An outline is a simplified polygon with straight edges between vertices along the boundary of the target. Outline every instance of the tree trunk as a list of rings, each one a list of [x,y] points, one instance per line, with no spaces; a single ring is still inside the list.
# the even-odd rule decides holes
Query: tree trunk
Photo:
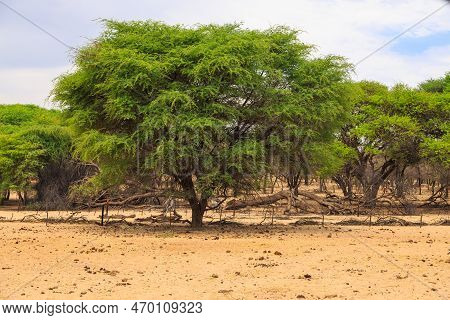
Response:
[[[404,173],[405,173],[406,166],[401,167],[403,168],[398,167],[396,168],[395,173],[395,192],[397,197],[402,198],[404,197],[405,191],[405,177]]]
[[[268,174],[266,174],[264,175],[263,186],[263,192],[266,193],[267,193],[267,189],[268,181],[270,178]]]
[[[364,198],[365,202],[365,206],[370,207],[375,207],[376,205],[378,192],[380,187],[389,176],[397,167],[396,162],[392,159],[384,162],[382,166],[376,169],[375,167],[376,165],[374,160],[372,156],[365,156],[361,155],[355,175],[359,181],[363,188]]]
[[[190,203],[192,218],[191,227],[195,229],[197,229],[202,228],[203,224],[203,217],[206,210],[207,203],[207,199],[203,199],[199,200],[195,197],[196,198],[192,198],[188,199],[189,205]]]
[[[206,210],[207,204],[207,198],[200,197],[200,200],[196,193],[193,181],[192,176],[187,176],[177,177],[184,192],[187,200],[191,208],[192,216],[192,220],[191,227],[197,229],[203,227],[203,217]]]
[[[418,165],[417,170],[417,172],[418,176],[417,181],[419,189],[419,195],[422,195],[422,180],[420,167]]]
[[[23,193],[20,191],[18,191],[17,194],[18,194],[19,202],[21,206],[26,206],[27,204],[27,199],[25,190]]]
[[[228,202],[224,210],[237,210],[242,209],[249,206],[249,207],[256,206],[269,205],[284,199],[288,199],[290,195],[290,191],[286,190],[267,196],[255,199],[245,200],[234,199]]]
[[[203,216],[205,211],[200,205],[196,205],[192,206],[191,204],[192,218],[192,225],[191,223],[192,228],[201,228],[203,225]]]
[[[353,198],[352,178],[347,176],[341,175],[337,175],[332,178],[332,179],[339,187],[340,188],[342,192],[344,197],[349,199]]]
[[[234,199],[228,202],[226,206],[225,205],[225,210],[237,210],[249,207],[268,205],[279,201],[285,199],[289,199],[292,195],[289,190],[285,190],[268,196],[262,197],[255,199],[244,200]],[[308,192],[299,190],[299,195],[316,202],[327,209],[331,212],[334,213],[342,211],[343,207],[341,204],[328,202],[327,200],[320,197],[313,193]],[[298,199],[298,197],[293,197],[296,198]]]
[[[441,185],[443,189],[443,198],[447,200],[449,197],[449,193],[448,189],[449,185],[449,177],[447,173],[445,176],[441,178]]]
[[[371,208],[375,207],[376,205],[378,192],[380,187],[380,184],[374,184],[364,188],[364,198],[365,206]]]
[[[6,201],[6,191],[0,191],[0,205],[3,205],[4,201],[5,199]]]
[[[339,187],[341,190],[345,198],[352,199],[353,197],[353,185],[354,169],[352,165],[348,164],[344,166],[344,167],[341,171],[341,172],[333,176],[332,179]]]
[[[289,190],[291,191],[294,196],[298,196],[299,188],[301,181],[301,173],[299,172],[292,173],[291,171],[286,178]]]
[[[319,191],[322,192],[327,192],[326,180],[323,178],[319,178]]]

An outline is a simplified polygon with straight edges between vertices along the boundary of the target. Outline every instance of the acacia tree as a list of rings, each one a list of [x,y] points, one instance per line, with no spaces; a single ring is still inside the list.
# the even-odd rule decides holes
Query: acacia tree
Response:
[[[441,143],[448,123],[448,99],[440,95],[413,89],[403,85],[398,85],[389,90],[386,86],[378,83],[365,81],[355,84],[354,93],[354,105],[351,119],[341,131],[339,137],[342,142],[353,149],[357,156],[346,164],[343,170],[333,178],[342,189],[346,196],[352,195],[351,187],[353,178],[356,178],[363,188],[366,206],[374,206],[381,185],[391,174],[395,173],[397,196],[403,196],[403,190],[404,172],[407,167],[418,163],[423,157],[425,151],[434,144],[443,147]]]
[[[43,109],[33,105],[0,105],[0,197],[9,190],[17,191],[23,203],[26,204],[28,192],[40,186],[48,186],[55,187],[59,182],[51,179],[62,165],[59,165],[70,157],[71,137],[67,128],[63,125],[60,111]],[[45,195],[37,189],[37,200],[44,201],[46,196],[53,197],[60,194]],[[53,169],[47,176],[45,173],[50,165]],[[68,182],[63,187],[67,193],[69,182]]]
[[[424,120],[426,129],[426,134],[421,146],[421,156],[437,173],[441,181],[441,186],[440,191],[444,194],[444,198],[448,198],[448,190],[450,178],[450,88],[450,71],[444,77],[436,79],[431,79],[424,82],[419,85],[419,90],[423,91],[421,94],[433,97],[433,104],[434,108],[423,114],[420,118]]]
[[[316,174],[322,177],[326,177],[340,169],[345,163],[347,158],[345,154],[348,149],[345,145],[336,140],[336,132],[347,122],[350,108],[349,98],[351,86],[349,82],[343,82],[345,69],[333,67],[333,60],[325,59],[317,59],[308,63],[307,67],[299,68],[297,82],[294,84],[303,95],[313,112],[309,111],[297,116],[303,122],[286,128],[286,122],[282,121],[277,128],[277,134],[271,137],[270,141],[271,159],[270,166],[273,174],[280,176],[285,180],[289,189],[293,195],[297,197],[302,177],[306,180],[309,175]]]
[[[188,201],[192,210],[192,227],[200,227],[210,197],[255,188],[273,158],[272,147],[287,136],[295,136],[298,142],[309,136],[318,141],[323,136],[328,136],[334,127],[333,120],[342,117],[346,107],[341,102],[343,82],[347,80],[348,66],[342,58],[333,56],[315,59],[311,55],[312,47],[299,42],[297,31],[282,27],[262,31],[245,29],[238,25],[208,25],[191,28],[148,21],[142,22],[127,22],[105,21],[106,29],[100,37],[76,53],[76,70],[59,78],[54,89],[54,97],[62,106],[79,132],[75,147],[82,159],[99,164],[100,172],[90,183],[99,187],[123,181],[130,176],[137,176],[143,184],[150,175],[170,177],[174,183],[174,192]]]

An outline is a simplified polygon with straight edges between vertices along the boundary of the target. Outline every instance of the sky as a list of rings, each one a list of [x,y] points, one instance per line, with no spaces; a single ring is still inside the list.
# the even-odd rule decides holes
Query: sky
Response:
[[[319,56],[330,54],[345,56],[350,63],[356,63],[446,3],[442,0],[235,0],[76,0],[0,0],[0,103],[32,103],[47,107],[52,106],[48,98],[55,78],[65,72],[73,70],[73,51],[1,4],[5,3],[67,45],[73,47],[83,46],[100,34],[102,30],[100,19],[133,20],[144,20],[148,19],[190,26],[197,24],[241,22],[245,27],[263,29],[277,25],[285,25],[301,30],[300,41],[317,46],[315,54]],[[449,4],[384,48],[357,65],[352,76],[355,80],[376,80],[391,86],[400,82],[413,86],[427,79],[439,77],[450,70],[450,0]]]

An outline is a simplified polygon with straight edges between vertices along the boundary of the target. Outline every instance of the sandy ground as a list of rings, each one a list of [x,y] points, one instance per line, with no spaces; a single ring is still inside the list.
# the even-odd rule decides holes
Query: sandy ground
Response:
[[[186,226],[136,226],[116,225],[104,227],[93,224],[48,224],[37,222],[5,222],[0,222],[0,298],[5,299],[448,299],[450,295],[450,228],[446,226],[406,227],[326,226],[267,226],[209,227],[201,231],[192,231]]]

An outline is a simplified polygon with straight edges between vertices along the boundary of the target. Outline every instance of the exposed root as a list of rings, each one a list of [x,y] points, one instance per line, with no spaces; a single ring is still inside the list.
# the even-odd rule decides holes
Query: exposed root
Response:
[[[347,219],[337,222],[336,225],[367,225],[367,219],[363,220],[359,220],[350,218],[351,219]]]
[[[232,226],[242,226],[243,224],[237,222],[224,219],[225,220],[219,220],[208,223],[208,225],[216,225],[225,226],[223,225]]]
[[[21,220],[21,222],[29,221],[33,221],[33,220],[37,221],[41,220],[41,218],[33,214],[29,215],[25,215]]]
[[[440,226],[450,226],[450,219],[441,219],[437,222],[433,223],[433,225]]]
[[[378,220],[373,223],[373,225],[380,226],[407,226],[418,225],[419,223],[412,222],[404,220],[404,219],[393,217],[380,217]],[[424,223],[421,224],[424,225]]]
[[[319,225],[320,223],[311,219],[306,219],[306,218],[304,219],[300,219],[293,223],[290,223],[290,225],[300,226],[307,225]]]
[[[188,220],[186,220],[180,219],[183,217],[177,213],[172,213],[172,215],[169,215],[164,213],[159,215],[146,217],[142,218],[138,218],[134,219],[135,222],[139,222],[140,223],[144,222],[157,223],[188,223],[192,223]]]

